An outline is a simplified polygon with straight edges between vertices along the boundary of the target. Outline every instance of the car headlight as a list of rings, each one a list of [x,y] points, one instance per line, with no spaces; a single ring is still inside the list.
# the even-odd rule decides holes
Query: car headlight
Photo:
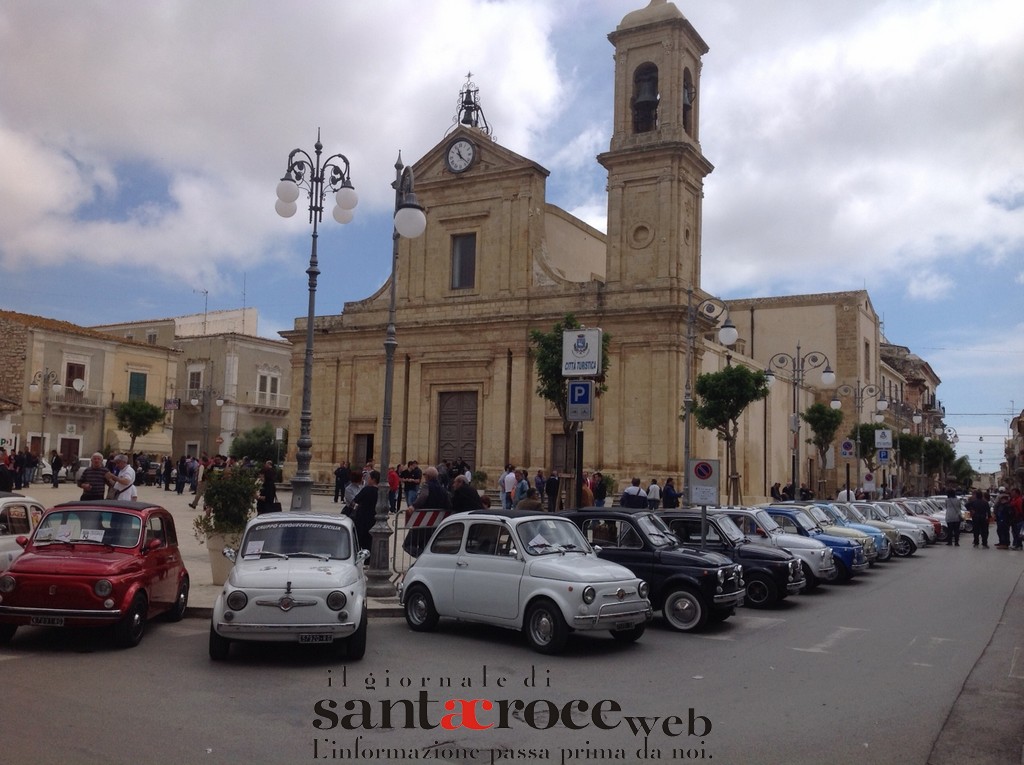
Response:
[[[596,591],[594,587],[589,585],[584,588],[582,594],[582,598],[584,603],[589,605],[589,604],[593,603],[596,597]]]
[[[638,593],[641,598],[647,598],[649,593],[649,584],[645,581],[641,581],[638,587]]]
[[[106,597],[110,595],[113,589],[112,584],[109,580],[102,579],[95,582],[93,587],[94,593],[99,597]]]
[[[0,577],[0,592],[5,593],[11,593],[15,588],[16,583],[13,577],[6,575]]]
[[[226,597],[226,605],[231,609],[237,611],[244,609],[246,607],[248,600],[247,595],[242,590],[234,590]]]
[[[725,570],[720,567],[717,571],[717,579],[719,584],[724,583],[725,579]]]
[[[345,607],[347,603],[347,597],[344,592],[335,590],[331,592],[326,599],[326,603],[329,608],[336,611],[339,611]]]

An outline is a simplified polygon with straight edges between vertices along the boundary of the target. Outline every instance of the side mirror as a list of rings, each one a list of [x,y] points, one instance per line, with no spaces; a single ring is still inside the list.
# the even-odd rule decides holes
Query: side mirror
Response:
[[[356,559],[356,563],[361,563],[367,561],[371,556],[370,550],[365,549],[361,549],[357,552]]]
[[[767,536],[765,531],[761,528],[759,526],[756,530],[756,534],[759,536],[763,537]]]
[[[158,549],[162,545],[159,539],[154,538],[149,540],[144,546],[144,551],[150,551]]]
[[[16,538],[16,542],[20,547],[25,548],[28,542],[28,536],[21,535]]]
[[[222,551],[223,556],[233,562],[236,562],[237,552],[232,548],[224,547]]]

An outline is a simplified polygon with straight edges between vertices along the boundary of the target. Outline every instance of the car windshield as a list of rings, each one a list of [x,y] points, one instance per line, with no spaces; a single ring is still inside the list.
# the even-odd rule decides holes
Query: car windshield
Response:
[[[715,520],[721,530],[722,534],[735,543],[743,542],[744,534],[732,519],[728,516],[724,514],[715,515]]]
[[[33,542],[36,546],[58,544],[93,544],[127,548],[135,547],[139,542],[142,526],[141,518],[134,514],[117,511],[93,509],[70,509],[50,513],[44,516],[33,538]]]
[[[568,519],[543,518],[520,522],[515,529],[527,553],[533,555],[570,552],[589,552],[591,548],[578,528]]]
[[[831,525],[833,522],[826,510],[819,506],[808,506],[806,510],[815,520],[820,526],[824,526]]]
[[[860,509],[853,505],[846,504],[848,505],[839,505],[840,511],[845,513],[848,518],[853,521],[863,523],[867,521],[868,519]]]
[[[763,510],[759,510],[755,512],[754,516],[759,525],[768,533],[772,534],[781,532],[781,528],[777,522],[772,518],[770,514]]]
[[[343,524],[317,521],[281,520],[283,521],[263,523],[251,526],[241,544],[242,557],[246,559],[257,559],[263,557],[316,557],[326,559],[349,559],[352,554],[351,535]]]
[[[662,519],[652,514],[647,513],[636,515],[635,520],[637,525],[645,534],[656,548],[671,548],[679,546],[678,539],[674,533],[669,529]]]
[[[793,519],[799,527],[809,532],[817,530],[818,526],[816,522],[802,510],[798,510],[793,513]]]

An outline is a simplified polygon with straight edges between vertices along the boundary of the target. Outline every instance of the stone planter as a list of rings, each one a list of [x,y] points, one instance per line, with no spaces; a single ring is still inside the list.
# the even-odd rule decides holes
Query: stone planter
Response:
[[[211,568],[212,584],[219,586],[225,583],[233,567],[234,563],[223,555],[223,548],[228,547],[237,548],[240,542],[240,537],[236,534],[227,535],[220,533],[214,533],[207,536],[205,543],[207,547]]]

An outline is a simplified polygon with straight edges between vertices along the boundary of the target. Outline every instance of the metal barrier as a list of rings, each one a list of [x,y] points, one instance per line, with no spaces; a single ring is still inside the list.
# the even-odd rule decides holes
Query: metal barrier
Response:
[[[453,511],[449,510],[408,509],[391,516],[390,522],[394,530],[391,553],[391,566],[395,574],[404,575],[427,543],[436,526]]]

